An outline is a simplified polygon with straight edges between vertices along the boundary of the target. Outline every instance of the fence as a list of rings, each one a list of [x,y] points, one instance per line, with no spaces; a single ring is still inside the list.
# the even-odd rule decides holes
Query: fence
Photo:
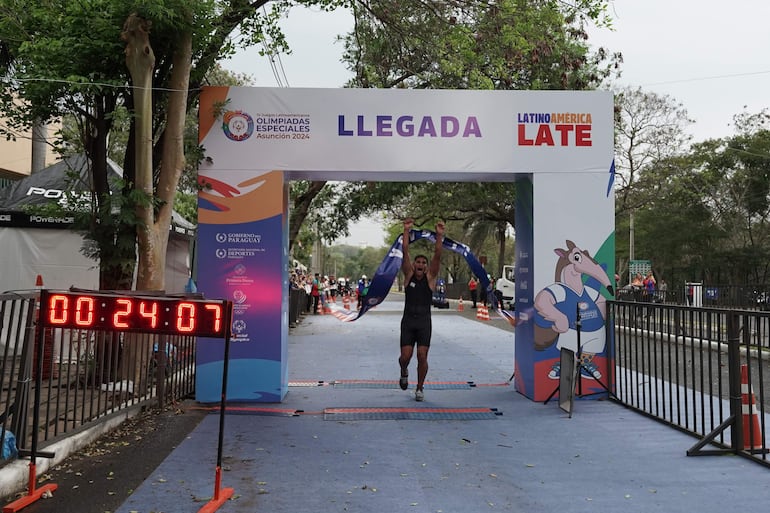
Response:
[[[689,454],[709,454],[706,445],[717,447],[719,451],[741,454],[769,466],[766,417],[770,410],[770,311],[699,308],[660,302],[608,301],[608,328],[615,360],[615,397],[632,410],[655,418],[700,439]],[[0,392],[0,440],[12,433],[21,452],[28,451],[35,436],[42,449],[56,441],[91,426],[126,408],[178,399],[195,393],[195,338],[80,330],[46,329],[39,337],[35,327],[37,294],[0,295],[0,339],[2,388]],[[295,322],[307,308],[305,293],[290,294],[290,321]],[[35,414],[39,417],[37,433],[32,430]]]
[[[1,432],[3,440],[12,435],[21,454],[28,452],[34,441],[42,448],[130,407],[155,404],[162,408],[165,402],[193,395],[195,383],[195,337],[162,336],[143,334],[46,328],[41,334],[37,332],[36,321],[37,294],[0,295],[0,339],[2,388],[0,392]],[[4,450],[3,459],[10,457]]]
[[[629,286],[619,287],[616,291],[616,299],[624,301],[658,302],[694,306],[706,306],[722,308],[729,308],[770,311],[770,285],[756,285],[748,286],[709,284],[703,284],[699,283],[693,292],[698,294],[697,298],[688,295],[688,287],[683,284],[669,287],[665,290],[656,289],[649,293],[641,289]],[[462,298],[467,302],[470,298],[470,293],[466,282],[457,282],[446,285],[446,297],[454,299]]]
[[[728,452],[742,455],[769,466],[767,438],[766,414],[770,412],[770,379],[768,363],[770,352],[770,314],[762,311],[690,307],[650,302],[612,301],[608,303],[608,330],[613,338],[616,367],[616,398],[630,408],[702,439],[687,452],[694,455]],[[708,444],[717,449],[705,449]]]
[[[693,287],[681,285],[662,291],[658,289],[648,292],[638,287],[627,286],[620,288],[616,291],[616,299],[624,301],[658,302],[700,307],[701,306],[754,310],[770,311],[770,286],[764,285],[745,286],[696,283]]]
[[[301,316],[304,313],[309,313],[310,309],[308,305],[308,295],[304,289],[295,289],[293,288],[289,290],[289,326],[294,326],[298,324]]]

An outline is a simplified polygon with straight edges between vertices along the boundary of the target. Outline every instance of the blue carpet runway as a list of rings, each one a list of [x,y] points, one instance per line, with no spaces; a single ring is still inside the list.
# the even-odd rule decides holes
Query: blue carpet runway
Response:
[[[234,496],[217,511],[289,513],[315,512],[466,513],[497,511],[548,513],[755,512],[768,507],[770,470],[740,457],[686,457],[686,450],[698,440],[609,401],[577,400],[571,419],[553,401],[546,405],[522,397],[508,384],[513,364],[513,334],[490,323],[479,322],[448,311],[434,312],[433,337],[425,402],[415,403],[412,383],[407,391],[398,390],[398,333],[401,305],[396,295],[354,323],[343,323],[329,315],[310,315],[289,336],[290,389],[282,404],[232,405],[225,418],[222,486],[234,488]],[[198,512],[213,496],[219,420],[216,408],[115,513]],[[416,361],[411,362],[410,377],[416,376]]]

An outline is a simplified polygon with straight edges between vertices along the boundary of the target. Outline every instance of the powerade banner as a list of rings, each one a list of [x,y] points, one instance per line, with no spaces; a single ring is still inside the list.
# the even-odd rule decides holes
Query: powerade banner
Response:
[[[351,312],[341,318],[347,321],[353,321],[364,315],[367,311],[383,302],[390,290],[401,267],[403,260],[403,235],[400,235],[394,242],[384,259],[376,271],[372,279],[367,292],[362,301],[362,308],[357,312]],[[491,285],[486,271],[467,246],[444,237],[442,244],[442,248],[461,254],[465,259],[473,273],[479,278],[480,285],[491,294]],[[410,231],[409,241],[413,242],[419,240],[427,240],[435,244],[436,240],[436,233],[428,230],[414,230]]]

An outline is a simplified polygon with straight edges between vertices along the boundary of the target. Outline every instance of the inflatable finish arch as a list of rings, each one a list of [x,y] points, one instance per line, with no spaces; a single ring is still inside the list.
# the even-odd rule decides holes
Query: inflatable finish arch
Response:
[[[575,345],[574,320],[578,309],[584,312],[581,344],[588,367],[601,375],[614,365],[610,345],[604,342],[603,301],[610,297],[609,276],[614,276],[613,99],[610,92],[239,88],[205,88],[200,97],[200,141],[210,159],[200,169],[200,180],[209,185],[199,194],[199,290],[207,296],[233,299],[235,307],[227,401],[281,402],[288,390],[287,352],[288,322],[288,182],[295,179],[358,181],[509,181],[517,182],[516,239],[517,326],[515,336],[516,390],[534,400],[545,400],[558,382],[558,348]],[[202,339],[198,344],[196,399],[203,403],[221,400],[222,352],[221,341]],[[582,392],[589,393],[599,385],[587,379]]]

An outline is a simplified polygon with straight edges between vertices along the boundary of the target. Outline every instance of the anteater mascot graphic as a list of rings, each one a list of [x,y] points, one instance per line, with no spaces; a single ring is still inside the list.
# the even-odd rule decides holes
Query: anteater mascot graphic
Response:
[[[580,338],[581,374],[587,377],[601,378],[601,373],[593,360],[596,355],[605,351],[605,335],[606,301],[598,289],[603,286],[614,296],[611,282],[604,268],[591,257],[588,251],[580,249],[572,241],[566,240],[567,249],[557,248],[553,251],[559,257],[555,270],[555,282],[542,290],[535,296],[535,322],[534,329],[535,349],[542,351],[550,347],[556,342],[559,350],[563,347],[571,350],[578,354],[578,336],[576,325],[579,309],[581,324]],[[559,379],[560,367],[558,361],[549,372],[548,377],[552,379]]]

